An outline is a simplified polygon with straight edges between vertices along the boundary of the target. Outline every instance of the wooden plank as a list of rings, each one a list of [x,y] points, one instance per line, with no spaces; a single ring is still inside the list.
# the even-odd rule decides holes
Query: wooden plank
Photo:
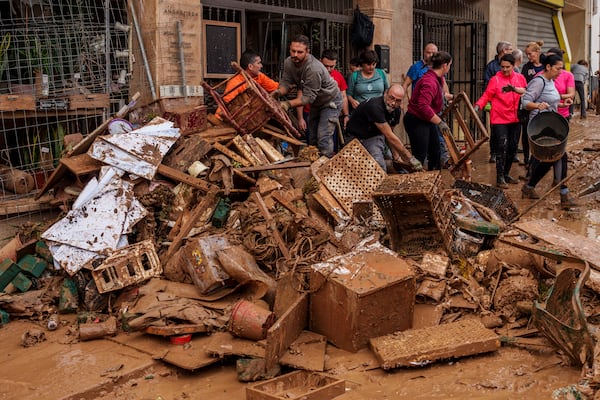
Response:
[[[267,343],[265,359],[266,370],[270,369],[278,362],[280,358],[292,343],[296,340],[307,324],[308,310],[308,293],[303,293],[292,305],[275,323],[267,332]]]
[[[92,158],[86,153],[78,155],[72,157],[62,158],[59,162],[67,167],[69,171],[78,176],[97,172],[104,164],[97,160]]]
[[[261,148],[269,160],[270,162],[274,162],[282,160],[284,157],[281,153],[274,148],[269,142],[263,139],[259,138],[255,138],[255,140]]]
[[[29,197],[11,200],[6,200],[0,201],[0,215],[4,216],[17,214],[36,211],[42,211],[56,208],[63,203],[59,201],[54,201],[54,196],[46,196],[38,199]]]
[[[168,166],[163,164],[159,164],[157,172],[166,177],[176,180],[176,181],[185,183],[195,188],[199,189],[205,193],[208,193],[213,186],[208,183],[203,179],[197,178]]]
[[[552,223],[547,220],[538,219],[529,221],[515,223],[514,226],[535,237],[535,238],[543,240],[547,242],[568,254],[574,255],[589,262],[591,267],[600,271],[600,252],[598,252],[598,241],[595,239],[591,239],[563,227],[556,223]]]
[[[253,185],[256,185],[257,180],[244,173],[235,168],[231,170],[233,171],[233,173],[242,179],[249,183]]]
[[[306,143],[287,135],[283,134],[281,134],[271,129],[270,129],[263,127],[261,130],[262,133],[269,135],[276,138],[287,142],[294,145],[302,146],[306,146]]]
[[[182,171],[187,171],[190,166],[196,161],[201,159],[212,150],[212,147],[208,141],[196,134],[185,137],[180,137],[176,142],[173,147],[165,156],[161,163]]]
[[[241,136],[237,135],[239,136],[234,137],[232,141],[234,145],[243,156],[245,158],[249,160],[252,165],[257,166],[264,164],[253,152],[249,145],[243,140]]]
[[[342,222],[349,217],[344,208],[331,193],[327,188],[321,185],[318,191],[312,195],[313,197],[338,224]]]
[[[206,345],[206,352],[214,356],[224,357],[233,355],[242,356],[247,356],[259,358],[265,358],[265,349],[263,341],[257,342],[253,340],[245,339],[236,337],[228,332],[216,332],[211,335],[212,340]]]
[[[235,161],[236,161],[241,164],[245,167],[249,167],[251,164],[248,160],[229,149],[223,145],[219,143],[213,143],[212,146],[217,150],[224,154]]]
[[[228,135],[213,137],[206,138],[206,141],[211,144],[218,143],[227,143],[231,141],[237,134],[228,134]]]
[[[286,259],[290,259],[290,254],[288,249],[281,235],[276,226],[276,225],[261,196],[258,192],[253,192],[252,195],[253,199],[257,206],[260,212],[264,217],[273,236],[277,244],[283,255]]]
[[[283,354],[279,361],[280,364],[303,370],[323,372],[325,367],[325,359],[327,344],[327,340],[325,336],[309,331],[302,331],[299,336],[289,347],[289,351]]]
[[[258,144],[253,136],[248,134],[243,137],[243,138],[252,150],[252,151],[260,161],[260,165],[267,164],[270,162],[270,161],[264,153],[262,149]]]
[[[198,219],[206,210],[215,206],[218,189],[216,187],[212,187],[208,192],[202,201],[198,202],[187,222],[182,226],[177,235],[170,245],[161,262],[164,264],[171,258],[180,247],[184,239],[195,225],[199,222]]]
[[[176,346],[170,343],[167,339],[146,334],[139,332],[131,332],[133,333],[121,334],[115,337],[107,337],[105,339],[137,350],[148,355],[184,369],[191,371],[208,366],[220,361],[220,358],[210,356],[206,351],[206,346],[212,341],[212,337],[196,335],[193,339],[193,346]]]
[[[257,166],[245,167],[239,168],[240,171],[245,172],[257,172],[269,170],[283,169],[294,168],[301,168],[311,166],[311,163],[307,161],[305,162],[291,162],[279,164],[270,164]]]
[[[177,324],[179,325],[157,326],[148,326],[145,330],[146,333],[159,336],[167,336],[180,335],[194,333],[204,333],[209,332],[209,328],[203,324]]]
[[[418,329],[414,329],[370,339],[370,347],[380,362],[381,366],[384,370],[400,367],[421,366],[426,365],[434,361],[471,355],[494,351],[501,346],[498,335],[492,330],[485,328],[479,319],[466,319],[446,324]]]
[[[216,137],[229,135],[233,134],[237,134],[237,132],[234,128],[229,126],[224,126],[226,127],[214,127],[210,128],[203,132],[197,134],[199,136],[206,139],[208,138],[212,138]]]

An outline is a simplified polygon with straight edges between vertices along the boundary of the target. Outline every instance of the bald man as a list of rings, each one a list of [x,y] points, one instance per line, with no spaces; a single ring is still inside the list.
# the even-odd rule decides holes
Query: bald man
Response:
[[[400,84],[394,84],[381,96],[368,99],[362,102],[352,114],[347,125],[346,135],[347,142],[355,138],[359,140],[362,144],[383,169],[387,171],[385,160],[386,149],[385,144],[387,143],[392,154],[394,161],[406,161],[410,163],[413,170],[418,171],[423,169],[421,164],[404,146],[400,139],[393,133],[393,129],[401,120],[401,112],[404,90]]]

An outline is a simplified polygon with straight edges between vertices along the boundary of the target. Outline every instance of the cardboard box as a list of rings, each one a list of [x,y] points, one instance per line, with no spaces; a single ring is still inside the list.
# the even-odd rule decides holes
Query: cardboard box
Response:
[[[345,393],[345,381],[314,372],[299,370],[250,386],[246,388],[246,400],[283,400],[287,399],[318,400],[329,400]]]
[[[311,278],[310,315],[310,330],[323,335],[332,343],[343,350],[355,352],[368,345],[368,339],[411,328],[413,316],[416,290],[416,283],[414,271],[408,263],[392,251],[379,245],[370,249],[353,252],[312,266]]]

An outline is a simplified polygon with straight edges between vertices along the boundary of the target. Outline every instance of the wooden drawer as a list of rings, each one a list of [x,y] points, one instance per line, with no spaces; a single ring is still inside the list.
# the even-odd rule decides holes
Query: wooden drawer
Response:
[[[84,109],[105,108],[109,107],[109,94],[77,94],[75,95],[69,95],[69,110]]]
[[[34,95],[18,94],[4,94],[0,96],[0,111],[22,111],[20,110],[32,111],[36,110],[36,100]]]

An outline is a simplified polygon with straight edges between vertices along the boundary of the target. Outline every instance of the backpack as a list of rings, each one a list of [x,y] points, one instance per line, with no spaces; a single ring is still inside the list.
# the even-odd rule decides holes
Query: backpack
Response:
[[[354,11],[354,16],[351,35],[351,40],[352,44],[358,48],[363,48],[368,47],[372,43],[373,39],[374,30],[375,26],[370,17],[360,11],[357,5]]]
[[[517,110],[517,116],[520,123],[528,123],[530,111],[523,108],[522,107],[522,101],[521,103],[522,95],[519,99],[519,102]],[[542,92],[544,91],[545,85],[545,81],[542,77],[543,85]],[[532,80],[538,77],[537,75],[536,77],[532,78]]]

